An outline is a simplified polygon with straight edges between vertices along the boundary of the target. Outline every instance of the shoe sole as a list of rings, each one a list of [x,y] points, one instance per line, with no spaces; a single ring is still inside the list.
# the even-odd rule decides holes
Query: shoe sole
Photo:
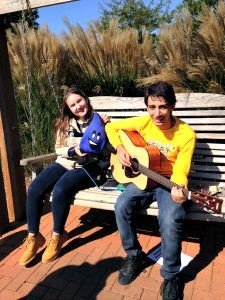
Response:
[[[52,262],[53,261],[59,256],[60,252],[58,254],[49,260],[43,260],[42,258],[42,263],[46,264]]]
[[[23,263],[19,263],[21,262],[17,263],[21,266],[25,266],[29,264],[30,262],[34,260],[37,254],[35,255],[27,261]]]

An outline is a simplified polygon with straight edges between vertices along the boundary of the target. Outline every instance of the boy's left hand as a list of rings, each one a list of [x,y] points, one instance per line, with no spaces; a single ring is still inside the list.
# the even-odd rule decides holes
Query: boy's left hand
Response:
[[[184,194],[183,193],[183,188],[182,186],[178,187],[180,186],[174,186],[173,188],[172,186],[171,192],[171,196],[174,202],[175,201],[177,203],[182,203],[186,201],[187,200]]]

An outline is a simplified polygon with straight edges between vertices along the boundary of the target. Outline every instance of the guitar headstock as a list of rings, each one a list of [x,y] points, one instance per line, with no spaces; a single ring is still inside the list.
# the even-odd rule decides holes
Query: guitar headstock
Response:
[[[215,213],[220,214],[222,209],[223,199],[219,198],[200,192],[191,192],[191,199],[197,204],[208,211],[211,211]]]

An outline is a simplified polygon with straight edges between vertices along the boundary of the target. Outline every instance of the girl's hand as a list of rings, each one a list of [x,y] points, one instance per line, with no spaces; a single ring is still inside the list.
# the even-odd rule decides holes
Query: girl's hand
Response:
[[[183,193],[183,188],[182,186],[178,187],[180,186],[174,186],[173,188],[172,186],[171,192],[171,196],[174,202],[175,201],[177,203],[182,203],[186,201],[187,200]]]
[[[86,154],[88,153],[83,153],[80,151],[80,147],[78,146],[76,146],[75,149],[76,154],[81,157],[84,156],[88,155]]]
[[[101,116],[101,117],[103,121],[105,124],[110,122],[110,117],[108,115],[104,114],[102,115]]]

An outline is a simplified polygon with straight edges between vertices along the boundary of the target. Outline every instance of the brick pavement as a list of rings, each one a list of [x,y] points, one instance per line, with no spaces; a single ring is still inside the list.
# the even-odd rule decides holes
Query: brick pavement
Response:
[[[117,283],[118,269],[125,254],[122,249],[119,236],[117,231],[113,212],[72,206],[66,227],[70,235],[58,259],[48,264],[41,264],[42,249],[34,261],[27,267],[22,267],[17,264],[21,251],[22,240],[26,235],[26,224],[20,223],[15,226],[0,239],[0,300],[31,299],[67,300],[71,299],[80,300],[88,299],[105,300],[127,300],[131,299],[152,300],[161,299],[159,291],[162,280],[159,271],[161,265],[152,262],[129,286],[122,286]],[[194,258],[183,270],[182,275],[186,283],[184,290],[184,300],[204,300],[213,299],[220,300],[225,299],[225,224],[221,224],[192,221],[186,221],[185,226],[184,239],[182,247],[182,252]],[[156,218],[148,216],[137,217],[137,223],[139,239],[144,251],[148,252],[161,243]],[[46,211],[41,220],[41,231],[48,239],[51,234],[52,215]]]

